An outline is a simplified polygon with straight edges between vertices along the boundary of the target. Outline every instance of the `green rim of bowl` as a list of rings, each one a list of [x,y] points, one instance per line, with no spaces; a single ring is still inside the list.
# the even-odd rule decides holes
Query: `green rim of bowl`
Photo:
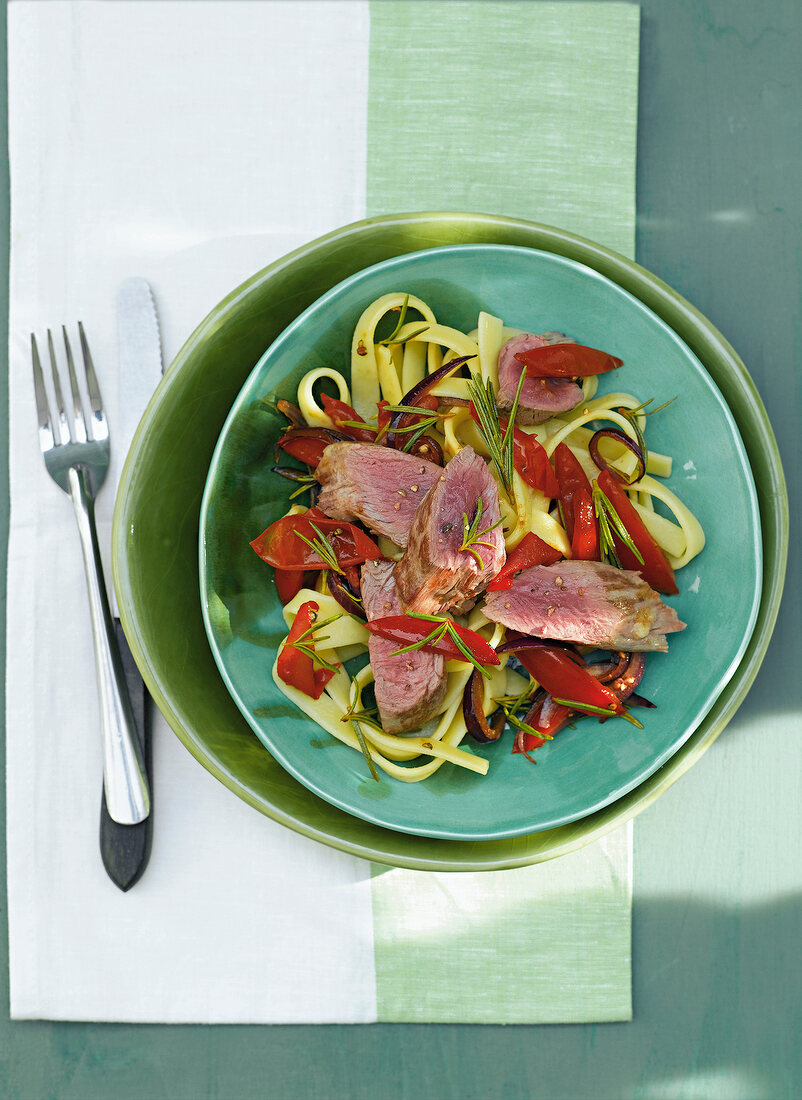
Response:
[[[685,773],[717,738],[744,699],[762,663],[776,620],[784,583],[788,538],[788,501],[778,448],[763,403],[743,363],[723,336],[691,304],[644,268],[590,241],[548,226],[489,215],[462,213],[400,214],[360,221],[311,242],[254,275],[219,304],[189,337],[154,395],[138,429],[124,467],[114,515],[112,546],[113,573],[123,625],[134,655],[155,702],[182,742],[205,768],[250,805],[297,832],[344,851],[377,862],[423,870],[493,870],[537,863],[583,846],[641,812]],[[477,842],[432,839],[383,829],[330,806],[297,783],[264,750],[229,697],[208,647],[198,597],[196,529],[208,465],[229,408],[255,363],[285,325],[334,284],[364,268],[395,255],[456,243],[507,243],[554,252],[592,267],[632,293],[672,327],[703,363],[728,402],[746,448],[758,492],[763,540],[763,594],[755,628],[738,669],[696,731],[667,763],[635,789],[602,810],[557,828],[517,837]],[[211,363],[235,365],[207,375]],[[177,499],[183,506],[180,511],[166,505]]]

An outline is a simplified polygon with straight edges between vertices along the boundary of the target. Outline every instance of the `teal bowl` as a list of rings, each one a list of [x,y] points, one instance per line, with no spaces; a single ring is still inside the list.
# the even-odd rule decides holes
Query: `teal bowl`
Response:
[[[336,286],[294,320],[263,355],[233,405],[212,458],[200,515],[200,586],[208,637],[219,669],[239,709],[267,749],[298,780],[331,803],[376,824],[430,837],[482,841],[554,828],[593,813],[632,790],[667,761],[696,728],[738,666],[753,629],[760,602],[762,545],[756,491],[743,445],[728,407],[702,364],[668,326],[637,298],[586,265],[539,249],[483,244],[443,247],[395,257],[358,273]],[[680,593],[669,601],[689,628],[669,640],[669,655],[651,654],[641,689],[658,708],[643,715],[643,730],[624,722],[579,722],[537,752],[537,768],[511,752],[511,738],[483,747],[468,740],[469,751],[488,760],[485,778],[448,765],[423,783],[406,784],[382,775],[378,784],[369,778],[362,755],[342,746],[287,700],[271,677],[276,650],[286,630],[272,572],[252,551],[248,542],[286,511],[291,486],[271,469],[274,443],[287,424],[264,399],[294,399],[304,373],[324,365],[348,374],[353,330],[366,305],[390,291],[408,292],[429,303],[440,322],[468,332],[477,326],[480,309],[501,317],[512,327],[537,331],[564,329],[586,345],[608,349],[625,361],[623,367],[601,380],[599,392],[628,392],[658,404],[677,398],[647,426],[649,448],[674,457],[674,470],[667,484],[703,522],[709,547],[677,575]],[[727,630],[720,629],[721,592],[727,591]],[[727,509],[720,508],[723,480],[726,484]],[[737,544],[737,556],[724,551]]]
[[[123,623],[136,658],[155,701],[183,743],[207,769],[252,806],[290,828],[329,845],[378,862],[419,869],[472,870],[520,866],[558,856],[591,841],[643,810],[697,760],[733,716],[757,673],[772,632],[782,592],[788,536],[787,499],[777,447],[761,401],[743,364],[721,335],[696,310],[650,273],[600,246],[554,229],[509,219],[469,214],[411,214],[362,221],[317,240],[261,271],[224,300],[197,328],[177,357],[148,407],[125,465],[113,524],[113,571]],[[296,780],[263,746],[234,702],[214,662],[202,620],[197,558],[200,504],[212,456],[225,421],[248,376],[272,342],[303,310],[345,278],[392,257],[452,244],[502,244],[534,249],[586,265],[643,303],[681,339],[721,392],[743,442],[758,494],[763,565],[762,592],[753,630],[735,670],[691,734],[652,774],[602,808],[553,827],[480,841],[415,835],[368,821],[325,801]]]

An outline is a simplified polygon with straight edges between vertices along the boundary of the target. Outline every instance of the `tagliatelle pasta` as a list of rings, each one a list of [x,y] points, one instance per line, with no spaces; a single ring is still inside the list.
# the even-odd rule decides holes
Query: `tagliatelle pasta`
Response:
[[[350,380],[334,369],[318,368],[305,375],[298,386],[297,405],[307,425],[335,430],[338,422],[316,393],[321,381],[335,384],[338,399],[362,418],[366,428],[381,435],[376,409],[383,402],[396,407],[430,375],[458,359],[468,361],[428,391],[438,402],[425,431],[448,464],[467,446],[487,461],[497,487],[504,543],[509,554],[531,533],[568,560],[572,555],[572,542],[558,501],[522,475],[517,465],[508,483],[493,464],[493,454],[471,406],[473,378],[499,393],[499,353],[509,340],[522,334],[491,314],[480,312],[475,330],[468,334],[440,322],[426,302],[399,291],[372,301],[358,320],[351,343]],[[314,588],[305,583],[283,609],[288,631],[300,610],[313,601],[321,630],[310,634],[311,653],[330,678],[316,699],[281,677],[280,660],[283,647],[293,644],[285,637],[273,668],[273,678],[281,691],[333,737],[365,755],[389,776],[407,783],[426,779],[446,762],[485,775],[489,761],[460,747],[467,733],[463,699],[475,666],[467,660],[448,659],[445,691],[437,712],[419,731],[398,735],[385,732],[360,705],[361,693],[369,689],[373,675],[369,664],[352,674],[345,669],[347,661],[367,655],[370,634],[364,622],[329,594],[322,571]],[[572,408],[533,425],[516,423],[521,447],[531,435],[551,460],[564,443],[591,481],[599,474],[599,462],[626,485],[627,496],[651,536],[676,570],[685,566],[704,548],[704,531],[694,514],[658,479],[671,475],[671,456],[641,451],[648,414],[639,397],[629,393],[598,394],[598,376],[581,378],[583,399]],[[532,684],[509,667],[506,653],[483,679],[483,711],[486,719],[498,708],[498,700],[526,690]],[[478,605],[458,619],[497,650],[505,639],[505,627],[488,619]],[[385,559],[398,560],[404,551],[382,534],[377,545]],[[377,335],[389,316],[398,320],[393,333]],[[616,430],[598,443],[598,426]],[[414,310],[420,317],[407,321],[406,310]],[[304,511],[296,505],[286,514],[297,515]]]

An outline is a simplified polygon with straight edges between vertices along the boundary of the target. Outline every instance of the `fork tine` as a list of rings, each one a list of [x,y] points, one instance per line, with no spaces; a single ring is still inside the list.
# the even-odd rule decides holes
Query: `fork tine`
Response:
[[[101,394],[88,343],[82,322],[78,321],[78,327],[81,346],[86,375],[87,388],[90,404],[92,419],[92,433],[94,439],[99,440],[107,438],[108,434],[108,427],[103,407]]]
[[[47,329],[47,334],[51,371],[59,428],[59,442],[64,443],[73,438],[73,432],[65,408],[51,330]]]
[[[47,451],[55,445],[55,436],[51,418],[51,414],[38,347],[36,342],[35,335],[31,332],[31,349],[34,383],[35,398],[39,425],[40,443],[43,451]]]
[[[62,330],[68,367],[72,401],[74,412],[74,424],[75,432],[74,441],[78,443],[86,442],[88,437],[82,399],[75,370],[75,365],[67,333],[66,327],[62,325]]]

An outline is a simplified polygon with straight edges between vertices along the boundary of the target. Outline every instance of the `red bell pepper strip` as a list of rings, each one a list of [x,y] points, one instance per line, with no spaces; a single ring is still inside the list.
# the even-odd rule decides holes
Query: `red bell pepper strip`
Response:
[[[481,665],[499,665],[500,659],[497,653],[481,635],[444,617],[428,616],[421,618],[408,615],[382,617],[366,623],[369,632],[395,642],[402,648],[418,644],[430,636],[439,632],[439,627],[444,623],[449,623],[449,630],[453,630],[464,645]],[[465,660],[465,656],[447,630],[442,637],[419,647],[427,652],[440,654],[450,659]]]
[[[394,414],[387,410],[388,400],[382,399],[377,405],[377,417],[378,433],[376,438],[379,443],[383,443],[386,435],[386,429],[388,428]]]
[[[286,606],[306,584],[306,571],[301,569],[275,569],[275,582],[278,595],[282,606]]]
[[[569,447],[564,443],[560,443],[555,450],[554,455],[555,470],[559,488],[558,494],[565,527],[569,540],[573,539],[574,525],[574,513],[573,498],[578,489],[583,489],[591,497],[591,487],[590,482],[581,464]]]
[[[583,345],[566,343],[537,347],[516,354],[514,358],[525,365],[527,377],[534,378],[557,378],[586,377],[608,372],[622,366],[622,360],[605,352]]]
[[[359,569],[356,565],[347,565],[343,567],[343,573],[352,590],[358,595],[361,590],[361,577]]]
[[[558,495],[558,484],[546,452],[535,436],[514,427],[513,432],[513,466],[527,484],[552,499]],[[469,407],[471,417],[477,425],[481,423],[472,401]],[[508,418],[499,417],[499,424],[503,432],[507,430]]]
[[[513,436],[513,465],[527,484],[543,493],[550,499],[556,498],[559,491],[558,482],[545,450],[534,435],[525,432],[514,427]]]
[[[515,548],[511,550],[502,569],[487,587],[488,591],[496,591],[511,588],[514,574],[526,568],[536,565],[549,565],[555,563],[563,557],[561,552],[547,543],[533,532],[529,532],[521,540]]]
[[[257,554],[269,564],[278,569],[318,570],[331,568],[331,563],[323,559],[303,538],[311,542],[319,538],[313,524],[330,545],[338,564],[342,568],[381,558],[382,554],[376,544],[360,529],[349,523],[330,519],[315,507],[304,513],[285,516],[275,522],[250,543]]]
[[[331,441],[311,435],[307,436],[301,435],[297,430],[293,430],[277,441],[277,446],[292,456],[312,467],[316,468],[322,458],[324,451]]]
[[[321,399],[324,410],[331,418],[336,429],[353,440],[363,442],[374,442],[376,435],[376,429],[371,428],[350,405],[337,399],[332,398],[326,394],[322,394]],[[356,422],[360,422],[365,424],[364,428],[349,426]]]
[[[613,715],[625,714],[625,708],[615,693],[591,675],[579,655],[564,647],[547,645],[534,648],[511,649],[530,674],[554,699],[570,702],[572,709],[589,713],[596,713],[600,710]]]
[[[303,644],[306,649],[314,650],[314,635],[308,633],[316,621],[319,605],[313,601],[308,601],[299,608],[288,635],[279,653],[277,663],[277,674],[282,681],[295,688],[314,699],[319,699],[327,684],[335,674],[331,669],[315,668],[313,658],[293,645],[306,634]]]
[[[590,492],[583,488],[578,488],[575,493],[573,499],[574,526],[572,540],[572,557],[577,560],[594,561],[599,560],[599,537],[598,524]]]
[[[660,547],[649,532],[620,483],[608,470],[600,471],[597,481],[598,486],[606,495],[643,559],[642,564],[624,542],[614,535],[615,550],[623,568],[639,572],[648,585],[657,591],[666,594],[678,594],[673,570]]]

